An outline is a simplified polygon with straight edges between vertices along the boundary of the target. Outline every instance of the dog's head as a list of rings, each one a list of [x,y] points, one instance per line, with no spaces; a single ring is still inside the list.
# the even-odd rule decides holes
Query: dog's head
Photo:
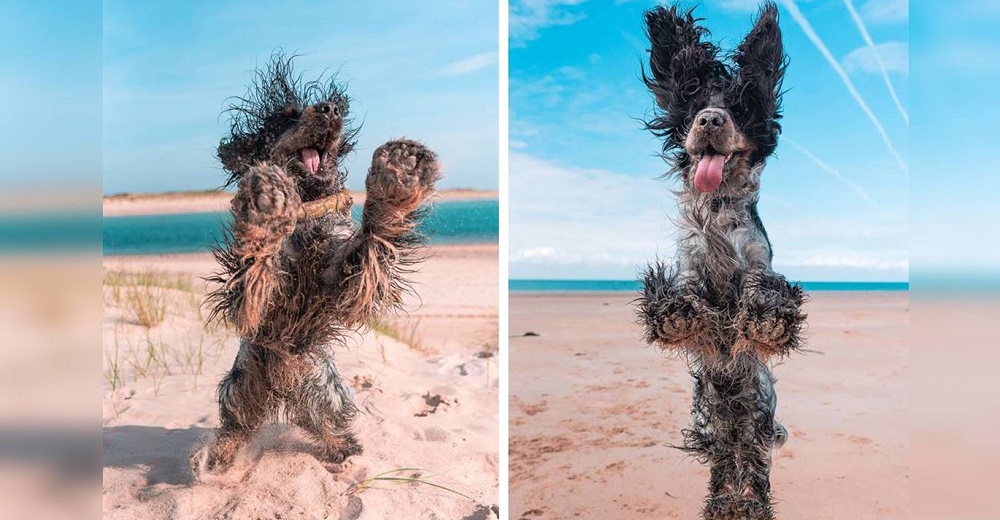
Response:
[[[751,31],[731,55],[728,63],[719,58],[720,49],[707,39],[710,35],[692,15],[693,9],[683,13],[676,7],[657,7],[646,12],[645,19],[651,47],[648,73],[643,71],[643,79],[654,95],[659,109],[646,126],[664,140],[663,151],[681,177],[686,188],[709,193],[726,186],[737,186],[775,150],[779,133],[781,86],[787,62],[783,49],[776,5],[767,1],[761,8]]]
[[[352,128],[349,113],[349,101],[344,88],[334,77],[306,82],[293,72],[292,58],[276,53],[267,65],[256,71],[255,77],[244,97],[237,97],[227,110],[230,117],[230,133],[220,141],[217,154],[229,176],[226,185],[237,184],[249,168],[262,161],[280,166],[296,180],[302,201],[310,201],[330,195],[344,188],[344,178],[340,166],[343,159],[354,147],[357,129]]]

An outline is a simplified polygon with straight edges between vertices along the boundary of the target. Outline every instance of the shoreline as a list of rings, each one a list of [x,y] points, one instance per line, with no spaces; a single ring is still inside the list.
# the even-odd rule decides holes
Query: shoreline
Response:
[[[154,194],[142,194],[124,193],[104,196],[102,200],[102,217],[178,214],[185,213],[203,213],[227,211],[234,193],[222,191],[211,191],[209,192],[177,192]],[[482,190],[451,189],[440,191],[436,197],[438,201],[486,200],[498,198],[498,191]],[[363,204],[365,200],[365,191],[351,191],[354,204]]]

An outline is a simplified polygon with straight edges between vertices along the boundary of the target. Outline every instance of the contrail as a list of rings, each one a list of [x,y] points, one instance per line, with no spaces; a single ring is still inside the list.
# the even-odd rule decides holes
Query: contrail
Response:
[[[852,180],[843,176],[837,169],[825,163],[800,144],[784,136],[783,141],[793,146],[819,166],[822,169],[833,176],[838,180],[847,185],[859,195],[862,199],[875,206],[875,202],[871,198],[867,192]]]
[[[853,83],[805,18],[793,0],[782,0],[783,4],[808,37],[820,51],[843,81],[849,92],[874,125],[884,141],[890,152],[904,171],[908,171],[907,165],[896,149],[881,123],[871,110],[858,91]]]
[[[880,56],[861,18],[855,8],[851,0],[844,0],[845,5],[850,13],[863,38],[874,56],[880,68],[884,81],[897,108],[908,125],[908,115],[901,103],[889,78],[885,65]]]

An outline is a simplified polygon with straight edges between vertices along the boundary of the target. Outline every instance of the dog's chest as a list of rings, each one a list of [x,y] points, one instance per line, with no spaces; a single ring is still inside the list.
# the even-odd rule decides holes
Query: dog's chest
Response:
[[[679,251],[682,263],[699,271],[727,275],[740,271],[770,267],[770,247],[755,215],[753,201],[717,198],[707,201],[691,201],[681,207],[686,216],[683,220],[686,233]]]

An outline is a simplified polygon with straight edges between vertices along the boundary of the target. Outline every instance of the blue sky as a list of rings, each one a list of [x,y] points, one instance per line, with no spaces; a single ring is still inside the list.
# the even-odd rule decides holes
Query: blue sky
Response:
[[[35,2],[1,0],[0,5],[0,60],[5,71],[0,76],[0,156],[0,178],[10,187],[58,186],[63,187],[96,186],[100,181],[101,159],[101,20],[100,3],[40,1]]]
[[[376,7],[366,2],[340,1],[235,2],[164,1],[142,2],[110,0],[103,3],[103,176],[105,193],[206,189],[218,187],[224,177],[213,153],[227,125],[221,114],[227,96],[242,95],[256,65],[265,63],[276,48],[300,54],[295,67],[309,78],[329,69],[348,82],[353,114],[364,123],[358,148],[348,162],[348,187],[361,189],[373,150],[388,139],[403,136],[419,139],[437,151],[446,169],[441,186],[496,189],[498,152],[497,7],[490,2],[441,1],[417,3],[406,0],[383,1]]]
[[[642,12],[654,2],[613,0],[517,0],[510,2],[511,278],[633,278],[638,267],[656,256],[671,257],[674,234],[668,216],[676,212],[669,184],[655,179],[668,168],[656,154],[660,144],[639,123],[654,105],[639,78],[646,47],[642,30]],[[764,174],[761,213],[776,249],[775,267],[792,278],[807,280],[906,280],[908,265],[909,164],[908,160],[908,16],[906,0],[854,0],[852,4],[884,65],[902,109],[897,106],[861,30],[842,0],[779,2],[784,43],[791,60],[785,83],[783,137]],[[724,48],[735,46],[750,28],[757,1],[721,0],[703,2],[696,11]],[[831,64],[790,9],[797,10],[835,62]],[[857,93],[855,97],[836,69],[840,68]]]
[[[997,87],[1000,83],[1000,3],[993,0],[970,0],[949,3],[947,16],[942,14],[940,6],[930,2],[916,3],[910,26],[913,36],[913,116],[915,123],[911,131],[911,257],[914,263],[914,274],[930,272],[947,276],[1000,277],[1000,242],[997,229],[1000,186],[1000,176],[997,171]]]

